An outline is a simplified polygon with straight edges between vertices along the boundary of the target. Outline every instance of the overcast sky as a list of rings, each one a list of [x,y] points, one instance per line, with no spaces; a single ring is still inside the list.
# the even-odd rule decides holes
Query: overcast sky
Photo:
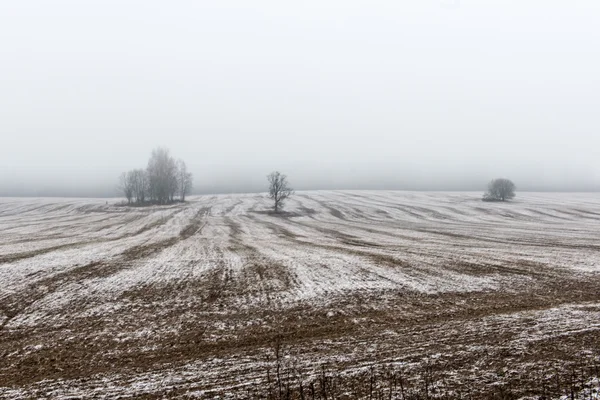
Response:
[[[370,0],[236,1],[20,0],[0,2],[0,195],[41,194],[97,195],[111,193],[121,170],[145,166],[152,148],[161,145],[188,162],[199,192],[264,190],[268,171],[280,169],[297,189],[345,188],[480,189],[489,179],[501,176],[512,178],[520,189],[600,190],[600,1],[464,0]]]

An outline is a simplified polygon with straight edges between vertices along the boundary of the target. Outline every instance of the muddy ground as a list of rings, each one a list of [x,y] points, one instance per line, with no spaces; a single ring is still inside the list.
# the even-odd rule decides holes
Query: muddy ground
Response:
[[[263,195],[200,196],[174,206],[142,208],[117,207],[115,201],[58,199],[0,199],[0,398],[239,398],[301,396],[310,397],[312,384],[315,398],[375,398],[377,393],[394,398],[499,398],[593,396],[600,358],[600,200],[594,194],[525,194],[509,204],[481,203],[479,194],[458,193],[358,192],[301,192],[289,201],[281,215],[272,214]]]

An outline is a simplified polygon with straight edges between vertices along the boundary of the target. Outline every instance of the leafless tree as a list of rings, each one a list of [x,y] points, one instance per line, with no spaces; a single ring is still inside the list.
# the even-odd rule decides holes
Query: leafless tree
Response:
[[[134,191],[133,178],[132,171],[122,173],[119,180],[119,184],[118,188],[123,194],[126,198],[129,204],[131,204],[132,199],[134,195]]]
[[[187,194],[191,191],[192,185],[192,174],[188,172],[186,164],[181,160],[176,162],[170,154],[169,150],[165,148],[160,147],[153,150],[146,169],[135,169],[123,174],[120,179],[118,188],[126,197],[130,205],[134,199],[139,206],[147,203],[154,204],[166,204],[174,201],[176,196],[180,195],[182,202]]]
[[[488,191],[484,195],[484,201],[504,201],[509,200],[515,197],[515,191],[516,187],[513,182],[507,179],[493,179],[488,185]]]
[[[185,196],[190,193],[192,189],[193,181],[193,177],[191,173],[187,169],[186,163],[181,159],[177,161],[178,184],[180,199],[183,203],[185,200]]]
[[[160,147],[153,150],[147,167],[148,191],[151,199],[161,204],[165,204],[172,200],[177,190],[177,170],[175,161],[170,155],[169,149]]]
[[[140,205],[144,204],[146,200],[146,196],[148,189],[148,183],[147,174],[145,170],[141,169],[136,169],[131,171],[133,182],[133,192],[135,198],[135,202]]]
[[[178,183],[178,174],[176,166],[173,172],[173,175],[169,178],[168,182],[168,186],[169,202],[173,202],[175,198],[175,196],[178,192],[179,188]]]
[[[269,196],[274,202],[274,209],[277,213],[279,209],[283,207],[283,202],[290,196],[294,193],[292,188],[288,187],[287,177],[276,170],[267,176],[269,184]]]

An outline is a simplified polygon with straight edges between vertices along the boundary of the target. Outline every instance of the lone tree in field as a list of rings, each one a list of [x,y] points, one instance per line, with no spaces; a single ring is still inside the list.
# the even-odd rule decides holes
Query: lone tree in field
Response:
[[[283,207],[283,203],[287,198],[293,194],[293,189],[288,186],[287,177],[276,170],[267,176],[269,184],[269,196],[274,202],[274,209],[277,213],[279,209]]]
[[[496,179],[491,181],[488,185],[488,191],[484,195],[483,201],[504,201],[509,200],[515,197],[515,190],[516,188],[513,182],[507,179]]]

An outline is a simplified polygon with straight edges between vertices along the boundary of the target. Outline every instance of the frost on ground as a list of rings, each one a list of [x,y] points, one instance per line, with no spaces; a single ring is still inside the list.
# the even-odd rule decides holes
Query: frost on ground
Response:
[[[443,366],[441,374],[448,390],[459,390],[467,385],[482,396],[505,384],[524,398],[531,395],[529,377],[600,355],[600,198],[594,194],[524,194],[511,203],[483,203],[475,193],[348,192],[301,192],[289,200],[284,213],[274,216],[264,195],[225,195],[192,197],[188,203],[164,207],[137,208],[117,207],[116,201],[67,199],[0,199],[0,398],[42,397],[222,397],[263,383],[273,363],[273,343],[282,343],[287,363],[309,377],[325,365],[347,374],[357,374],[374,364],[399,365],[415,369],[432,359]]]

